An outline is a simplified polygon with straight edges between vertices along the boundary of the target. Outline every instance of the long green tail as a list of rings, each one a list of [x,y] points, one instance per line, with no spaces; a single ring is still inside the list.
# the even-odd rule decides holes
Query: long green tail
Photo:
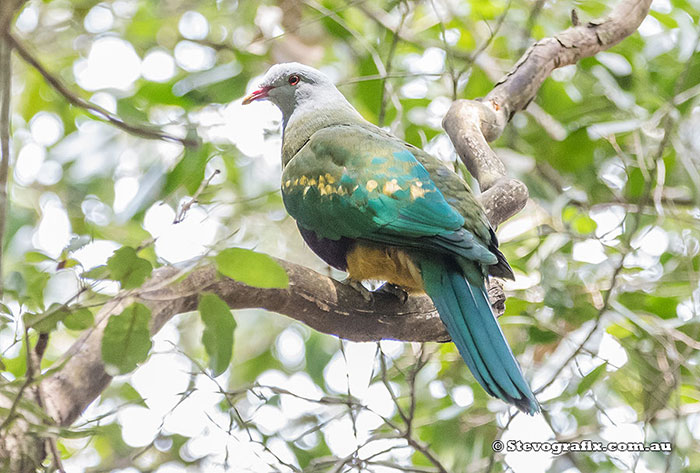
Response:
[[[489,394],[511,404],[531,415],[539,412],[540,407],[527,382],[524,378],[498,323],[492,312],[485,288],[483,274],[471,261],[460,266],[453,258],[425,257],[420,260],[420,264],[425,290],[435,304],[440,316],[459,352],[476,379]]]

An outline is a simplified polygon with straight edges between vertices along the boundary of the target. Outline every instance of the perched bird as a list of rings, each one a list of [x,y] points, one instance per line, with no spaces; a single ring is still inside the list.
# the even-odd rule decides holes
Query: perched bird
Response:
[[[433,301],[454,343],[476,379],[487,392],[530,414],[539,412],[539,405],[525,379],[492,312],[485,285],[488,275],[513,278],[512,270],[499,250],[496,236],[485,216],[484,210],[464,181],[436,158],[366,121],[322,72],[296,62],[274,65],[267,72],[260,87],[242,100],[244,104],[259,100],[269,100],[281,110],[283,119],[282,162],[282,196],[287,211],[294,218],[305,241],[316,254],[333,267],[348,272],[354,288],[362,289],[359,281],[371,279],[384,281],[412,292],[425,292]]]

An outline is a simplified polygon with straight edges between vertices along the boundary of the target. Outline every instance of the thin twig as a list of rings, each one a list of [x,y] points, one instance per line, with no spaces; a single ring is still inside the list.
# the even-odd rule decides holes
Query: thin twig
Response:
[[[500,30],[511,7],[512,0],[509,0],[502,14],[497,18],[496,24],[494,28],[490,28],[490,25],[487,23],[490,29],[490,35],[484,43],[471,53],[468,59],[468,63],[474,63],[477,59],[491,44],[497,35]]]
[[[400,37],[400,33],[410,10],[406,8],[402,15],[398,26],[392,35],[392,40],[386,60],[386,73],[384,78],[382,79],[380,101],[380,110],[378,115],[377,124],[379,127],[383,127],[386,112],[387,100],[386,102],[387,84],[387,77],[389,77],[392,69],[394,56]]]
[[[386,362],[386,356],[381,348],[380,343],[377,343],[377,348],[380,361],[380,365],[382,381],[385,387],[389,393],[391,398],[397,409],[397,411],[402,420],[408,425],[409,424],[409,420],[400,405],[398,401],[397,397],[392,388],[389,381],[388,376],[388,372]]]
[[[304,0],[304,3],[311,8],[326,15],[353,36],[358,43],[365,49],[370,56],[379,74],[387,75],[387,70],[376,48],[361,34],[356,30],[349,26],[347,22],[338,14],[328,9],[315,0]],[[393,94],[393,90],[389,82],[388,87],[392,102],[397,111],[402,111],[402,106],[398,98]]]
[[[336,85],[340,87],[361,82],[379,80],[384,81],[388,79],[400,78],[401,79],[417,77],[440,77],[444,75],[444,73],[408,73],[403,72],[399,73],[379,74],[373,74],[346,79],[339,82]]]
[[[36,374],[41,374],[41,362],[49,341],[49,333],[40,333],[36,344],[33,351],[29,342],[29,328],[25,326],[25,333],[27,373],[27,382],[33,382]],[[56,470],[60,473],[66,473],[62,463],[61,457],[57,445],[57,441],[55,436],[47,436],[44,441],[48,446]],[[35,397],[37,405],[42,409],[46,411],[46,405],[44,399],[44,395],[40,381],[38,380],[35,390]],[[51,421],[44,420],[43,424],[49,424]]]
[[[57,77],[50,72],[39,61],[12,33],[7,33],[6,37],[9,43],[13,45],[20,56],[40,73],[49,84],[71,104],[84,110],[94,117],[105,121],[130,134],[143,138],[160,140],[179,143],[186,147],[195,148],[199,146],[199,141],[189,137],[182,138],[167,133],[148,124],[135,124],[127,123],[117,116],[100,106],[83,99],[72,91]]]
[[[574,351],[567,359],[557,370],[547,382],[534,391],[535,394],[539,394],[552,384],[569,364],[577,357],[600,326],[603,314],[606,312],[609,306],[611,296],[615,289],[618,276],[622,269],[626,254],[625,253],[616,267],[611,278],[611,284],[604,298],[603,305],[598,311],[594,325]]]
[[[1,432],[12,423],[16,415],[16,411],[25,391],[33,382],[33,373],[31,364],[29,360],[31,348],[30,347],[27,329],[25,327],[25,343],[27,351],[27,364],[24,383],[20,387],[16,395],[4,421],[0,425],[0,432]]]
[[[532,35],[532,31],[542,10],[545,0],[536,0],[535,4],[533,5],[527,20],[525,27],[522,32],[522,46],[520,52],[521,56],[526,50],[528,46],[528,43]],[[572,25],[574,26],[578,26],[578,23]],[[572,10],[572,14],[576,11]]]
[[[61,458],[60,453],[57,446],[56,439],[53,437],[48,437],[47,440],[51,454],[54,464],[55,469],[60,473],[66,473]]]
[[[217,169],[211,175],[200,183],[200,185],[190,200],[183,205],[178,213],[174,219],[173,224],[177,224],[183,221],[185,217],[188,210],[196,203],[198,198],[204,190],[210,183],[214,177],[218,175],[221,171]]]
[[[648,204],[652,197],[653,176],[667,146],[670,141],[670,135],[676,122],[668,111],[662,120],[663,137],[655,153],[653,161],[654,165],[645,181],[645,185],[638,204],[638,211],[632,215],[632,222],[628,231],[626,232],[627,236],[625,243],[626,250],[623,254],[611,278],[611,285],[604,298],[603,304],[598,313],[594,325],[574,351],[552,376],[549,381],[536,390],[535,394],[540,393],[555,381],[560,373],[575,359],[592,336],[599,328],[602,318],[603,313],[609,308],[611,297],[616,285],[617,278],[623,267],[626,255],[631,251],[630,244],[640,226],[642,214],[642,209]],[[684,70],[677,79],[675,87],[676,91],[681,89],[686,79],[689,68],[690,61]]]
[[[416,378],[418,373],[427,363],[430,357],[429,355],[424,359],[425,349],[425,344],[421,344],[420,350],[416,361],[411,370],[407,379],[409,390],[409,394],[410,402],[409,406],[407,427],[406,432],[406,436],[412,436],[413,432],[416,403]]]
[[[439,13],[434,0],[430,0],[430,3],[436,18],[437,18],[441,32],[442,42],[446,57],[446,64],[452,83],[452,99],[453,101],[457,99],[457,93],[458,75],[455,70],[452,51],[447,41],[446,29],[444,22]]]
[[[0,207],[0,298],[2,298],[4,288],[3,283],[2,270],[4,234],[6,225],[7,195],[7,183],[9,170],[10,152],[10,129],[11,125],[10,120],[11,84],[11,56],[12,48],[9,42],[5,39],[0,39],[0,88],[2,92],[2,98],[0,106]]]
[[[353,432],[353,435],[355,439],[355,444],[359,446],[359,440],[357,426],[357,417],[355,411],[353,407],[353,396],[351,390],[350,372],[348,360],[345,350],[343,339],[339,339],[339,348],[346,366],[346,373],[347,395],[347,402],[348,414],[351,420]]]

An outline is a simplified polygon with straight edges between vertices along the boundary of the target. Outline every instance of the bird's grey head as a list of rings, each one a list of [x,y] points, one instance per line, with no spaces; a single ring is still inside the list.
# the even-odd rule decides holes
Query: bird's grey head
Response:
[[[257,100],[268,100],[275,104],[282,112],[285,120],[299,107],[309,103],[317,103],[327,98],[337,100],[342,97],[328,77],[314,68],[293,62],[274,65],[268,70],[258,88],[243,99],[243,104],[247,104]],[[339,100],[344,101],[344,97]]]

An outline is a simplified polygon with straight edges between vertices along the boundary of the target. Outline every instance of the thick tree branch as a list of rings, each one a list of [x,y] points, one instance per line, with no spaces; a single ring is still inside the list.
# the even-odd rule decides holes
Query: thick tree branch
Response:
[[[485,98],[474,100],[460,100],[453,103],[443,121],[443,126],[453,143],[460,157],[485,192],[496,186],[502,189],[497,196],[491,195],[485,198],[503,199],[505,205],[489,215],[493,225],[497,225],[523,208],[529,195],[525,186],[514,180],[508,181],[503,164],[487,143],[495,140],[501,135],[508,122],[516,112],[523,110],[533,99],[542,84],[555,68],[575,63],[582,58],[591,56],[616,44],[636,30],[646,16],[652,0],[623,0],[614,9],[608,17],[570,28],[556,36],[539,40],[527,50],[515,66],[494,88]],[[504,190],[510,197],[500,197]]]
[[[52,415],[62,425],[70,425],[79,414],[107,385],[111,378],[105,373],[101,358],[101,337],[109,316],[120,312],[128,305],[136,301],[146,304],[152,311],[152,332],[156,332],[176,314],[196,310],[199,296],[203,291],[215,293],[228,303],[232,309],[257,307],[287,315],[304,323],[317,330],[351,340],[366,341],[390,338],[413,341],[444,341],[449,339],[428,297],[410,297],[404,306],[391,296],[378,295],[374,303],[367,303],[359,293],[350,287],[302,266],[279,260],[289,275],[290,284],[287,289],[262,289],[250,287],[227,278],[220,277],[213,266],[198,268],[177,284],[167,284],[178,271],[172,268],[164,268],[156,272],[150,282],[139,293],[115,300],[105,306],[97,317],[98,325],[77,341],[66,355],[66,363],[59,371],[44,382],[44,391],[52,393],[47,402],[51,404]]]
[[[355,289],[303,266],[277,259],[289,276],[289,287],[285,289],[262,289],[249,286],[219,275],[212,265],[197,268],[179,283],[169,284],[180,275],[180,271],[168,266],[156,271],[150,281],[136,293],[127,294],[106,304],[96,318],[97,325],[81,337],[65,355],[61,369],[44,381],[43,391],[50,394],[45,401],[50,414],[60,425],[69,426],[84,409],[109,384],[111,377],[105,372],[101,356],[102,333],[110,316],[119,313],[135,301],[147,305],[152,311],[151,332],[156,333],[175,315],[197,309],[199,295],[205,292],[214,293],[226,301],[231,309],[260,308],[286,315],[303,323],[318,331],[354,341],[375,341],[385,339],[421,342],[429,341],[448,342],[449,337],[428,296],[411,296],[403,305],[392,295],[377,294],[374,301],[369,303]],[[491,299],[497,313],[504,311],[504,299]]]

